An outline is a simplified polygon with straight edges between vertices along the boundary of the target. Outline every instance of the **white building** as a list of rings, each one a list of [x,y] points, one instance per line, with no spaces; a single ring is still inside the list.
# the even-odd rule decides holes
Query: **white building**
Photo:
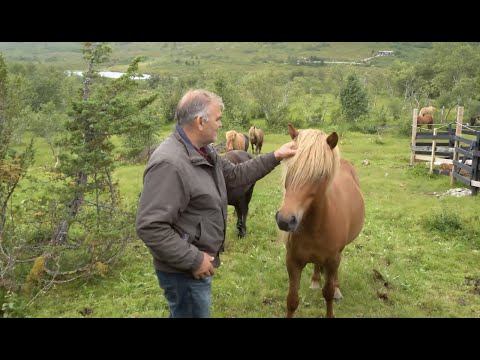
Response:
[[[392,56],[394,55],[394,51],[378,51],[376,56]]]

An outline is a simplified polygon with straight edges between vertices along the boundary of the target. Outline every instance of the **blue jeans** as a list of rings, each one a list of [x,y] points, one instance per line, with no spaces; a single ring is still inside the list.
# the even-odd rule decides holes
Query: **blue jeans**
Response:
[[[170,310],[170,318],[210,318],[211,290],[212,276],[202,279],[195,279],[191,274],[181,273],[172,273],[156,270],[156,274],[158,278],[160,287],[164,290],[164,295],[168,302]]]

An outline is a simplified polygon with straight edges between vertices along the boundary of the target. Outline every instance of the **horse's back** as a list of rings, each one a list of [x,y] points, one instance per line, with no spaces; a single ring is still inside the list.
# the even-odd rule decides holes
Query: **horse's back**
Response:
[[[419,115],[419,116],[423,116],[424,115],[429,114],[433,116],[433,115],[436,110],[436,108],[432,106],[427,106],[429,107],[424,107],[420,110]]]
[[[232,150],[225,154],[225,158],[234,163],[237,164],[241,163],[250,159],[253,158],[248,152],[241,150]]]

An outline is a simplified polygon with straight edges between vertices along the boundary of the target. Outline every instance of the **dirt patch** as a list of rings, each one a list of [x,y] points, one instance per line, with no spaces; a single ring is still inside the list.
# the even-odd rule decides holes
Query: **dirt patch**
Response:
[[[470,276],[466,276],[465,279],[465,284],[470,287],[472,287],[473,288],[469,291],[472,293],[476,295],[480,295],[480,278],[478,277]]]

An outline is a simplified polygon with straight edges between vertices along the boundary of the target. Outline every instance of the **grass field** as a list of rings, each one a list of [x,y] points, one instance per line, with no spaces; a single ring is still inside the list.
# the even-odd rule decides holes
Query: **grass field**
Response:
[[[409,167],[409,138],[392,135],[376,136],[347,132],[344,144],[339,144],[342,155],[357,167],[366,204],[366,223],[361,235],[345,249],[340,272],[340,285],[345,299],[335,305],[336,316],[341,318],[432,317],[480,317],[479,294],[480,271],[478,267],[480,244],[480,220],[478,198],[437,196],[433,193],[445,193],[450,187],[450,178],[438,175],[430,176],[424,163]],[[240,240],[236,238],[235,218],[230,207],[225,252],[222,256],[222,265],[215,274],[213,284],[212,317],[227,318],[268,318],[285,316],[288,281],[284,258],[286,249],[279,239],[274,215],[281,202],[280,166],[274,171],[256,183],[247,223],[248,236]],[[131,242],[119,263],[103,276],[86,281],[56,286],[38,297],[25,309],[26,300],[18,299],[16,316],[44,317],[93,317],[168,317],[168,308],[157,282],[149,253],[140,239]],[[308,289],[312,268],[309,264],[303,273],[297,317],[325,317],[325,305],[320,291]],[[121,165],[115,174],[120,182],[122,194],[130,201],[137,201],[141,188],[143,165]],[[272,151],[289,139],[287,135],[266,133],[263,152]],[[161,132],[167,134],[171,126],[165,126]],[[366,158],[371,165],[361,165]]]

